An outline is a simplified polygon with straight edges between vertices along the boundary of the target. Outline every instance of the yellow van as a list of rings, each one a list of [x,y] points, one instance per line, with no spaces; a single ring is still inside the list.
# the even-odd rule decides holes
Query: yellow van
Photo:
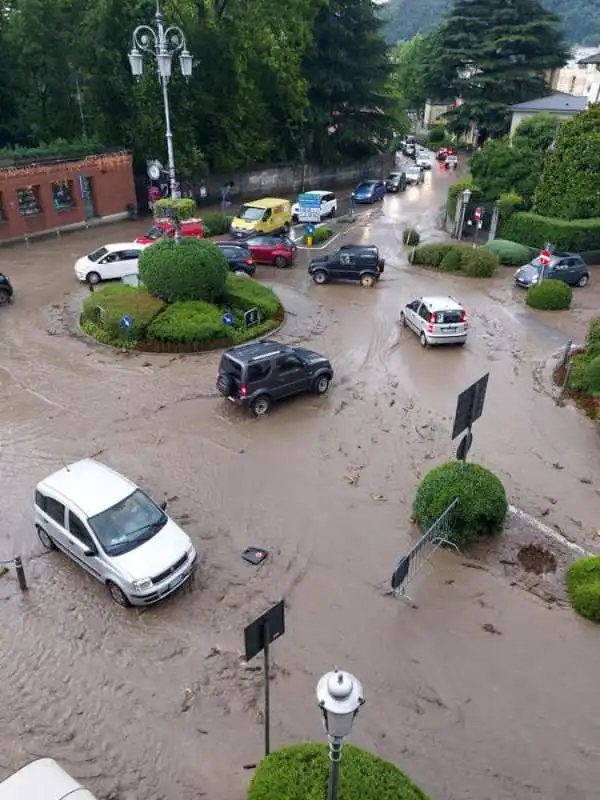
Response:
[[[257,233],[271,233],[288,232],[290,228],[292,219],[290,202],[283,199],[270,197],[246,203],[242,206],[232,222],[231,232],[234,236],[239,238]]]

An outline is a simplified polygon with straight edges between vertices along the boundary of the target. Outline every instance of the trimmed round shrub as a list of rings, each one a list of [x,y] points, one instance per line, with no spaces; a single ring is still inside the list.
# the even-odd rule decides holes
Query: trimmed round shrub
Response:
[[[471,277],[491,277],[494,273],[500,262],[498,256],[484,247],[475,247],[463,246],[461,249],[461,271]]]
[[[417,247],[412,258],[412,263],[418,265],[435,268],[439,267],[446,253],[456,249],[458,245],[441,243],[437,244],[432,243],[423,245]]]
[[[439,268],[440,270],[448,272],[455,272],[461,270],[461,253],[456,249],[452,249],[447,252],[440,263]]]
[[[531,255],[530,249],[524,245],[507,240],[499,239],[494,239],[485,246],[489,251],[497,255],[502,265],[516,267],[521,266],[529,262]]]
[[[586,342],[589,347],[595,344],[600,343],[600,316],[595,318],[590,322],[586,338]]]
[[[324,242],[332,236],[333,230],[325,226],[316,227],[312,236],[313,243],[316,244]],[[305,244],[309,237],[305,233],[304,238]]]
[[[574,561],[567,570],[567,589],[572,606],[577,613],[586,618],[595,622],[600,622],[600,556],[587,556]]]
[[[406,228],[403,232],[402,240],[404,245],[409,246],[417,246],[420,241],[420,235],[415,229],[411,228]]]
[[[192,237],[186,237],[179,245],[172,239],[163,239],[144,249],[139,258],[139,276],[149,293],[168,302],[195,300],[215,302],[223,295],[229,270],[229,265],[220,249],[210,242]]]
[[[600,394],[600,355],[596,355],[587,364],[585,368],[583,377],[584,389],[591,394]]]
[[[220,212],[208,212],[202,217],[203,229],[206,236],[211,236],[224,235],[230,231],[233,216]]]
[[[168,212],[174,210],[177,220],[182,221],[188,219],[193,218],[196,210],[195,202],[193,199],[185,198],[174,199],[170,198],[162,198],[154,202],[153,212],[155,217],[160,218],[168,215]]]
[[[570,307],[572,299],[572,291],[571,287],[561,281],[553,279],[544,279],[541,283],[531,286],[527,291],[525,300],[528,306],[536,309],[547,310],[564,310]]]
[[[247,800],[325,800],[329,769],[328,748],[324,743],[305,743],[281,748],[263,759],[257,768],[248,789]],[[427,796],[396,766],[350,744],[344,746],[339,788],[339,800],[428,800]]]
[[[413,506],[413,515],[422,530],[427,530],[444,512],[457,497],[459,501],[452,513],[451,528],[447,538],[459,546],[501,530],[508,508],[508,502],[503,484],[495,474],[482,466],[472,463],[463,464],[457,461],[450,461],[433,468],[424,478],[418,488]]]
[[[232,329],[223,322],[224,311],[214,305],[201,301],[184,301],[173,303],[157,316],[149,327],[147,333],[147,338],[168,342],[185,342],[208,341],[216,339],[227,339]]]

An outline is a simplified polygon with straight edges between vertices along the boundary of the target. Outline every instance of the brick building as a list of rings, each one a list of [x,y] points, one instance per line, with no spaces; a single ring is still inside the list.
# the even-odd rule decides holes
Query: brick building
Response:
[[[27,164],[0,165],[0,243],[15,239],[32,237],[44,233],[80,227],[95,221],[114,221],[126,217],[136,202],[131,153],[123,151],[88,156],[80,159],[45,159]]]

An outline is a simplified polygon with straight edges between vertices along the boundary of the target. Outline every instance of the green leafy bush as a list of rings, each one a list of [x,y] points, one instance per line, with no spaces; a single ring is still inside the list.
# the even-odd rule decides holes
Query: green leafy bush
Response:
[[[467,245],[460,248],[460,270],[470,277],[491,277],[494,273],[500,262],[498,256],[484,247],[471,247]]]
[[[578,559],[571,564],[567,571],[567,588],[570,600],[574,610],[582,616],[595,622],[600,622],[600,556],[594,555]]]
[[[551,242],[557,251],[582,252],[600,249],[600,218],[596,218],[577,220],[568,220],[541,216],[528,212],[515,212],[501,227],[502,237],[535,248],[542,248],[547,242]]]
[[[412,258],[412,263],[423,266],[450,271],[452,267],[470,277],[491,277],[499,263],[498,256],[483,247],[473,247],[469,245],[439,243],[441,244],[428,244],[417,247]],[[445,257],[452,252],[458,254],[451,256],[442,267]],[[453,267],[457,262],[457,256],[459,268]]]
[[[584,390],[593,395],[600,394],[600,355],[595,355],[586,365],[583,378],[584,382]]]
[[[227,306],[246,311],[252,308],[256,308],[260,311],[263,318],[275,316],[281,308],[281,303],[274,291],[253,280],[230,273],[227,278],[225,290],[222,301]]]
[[[202,300],[208,302],[215,302],[222,296],[229,271],[228,263],[220,249],[210,242],[192,237],[186,237],[179,245],[172,239],[161,239],[150,247],[144,249],[139,258],[139,270],[140,278],[151,294],[170,302],[193,300]]]
[[[411,228],[405,228],[403,232],[402,240],[404,245],[409,246],[417,246],[420,241],[420,234],[415,229]]]
[[[306,234],[304,236],[304,242],[307,243],[308,239],[312,238],[313,244],[318,244],[324,242],[331,237],[332,233],[333,233],[332,229],[325,226],[316,227],[311,237]]]
[[[106,148],[98,141],[87,139],[68,141],[64,139],[58,139],[49,143],[43,143],[38,147],[31,148],[18,146],[0,149],[0,159],[11,159],[15,161],[24,160],[38,160],[46,158],[72,158],[83,157],[95,154],[102,154]]]
[[[454,219],[456,215],[458,194],[463,192],[467,188],[472,191],[470,203],[482,199],[482,193],[480,189],[473,184],[473,180],[469,177],[466,177],[459,180],[449,188],[448,192],[447,209],[448,216],[453,219]]]
[[[458,245],[441,243],[437,244],[424,244],[416,248],[412,257],[412,263],[423,266],[437,268],[439,267],[444,257],[448,252],[458,249]]]
[[[169,215],[169,210],[174,208],[176,218],[180,221],[186,220],[194,217],[196,210],[194,199],[182,198],[178,199],[166,198],[162,198],[154,202],[153,211],[155,217],[164,217]]]
[[[352,224],[356,222],[357,221],[357,217],[355,215],[351,214],[347,214],[341,216],[337,218],[338,223],[343,223]]]
[[[247,800],[324,800],[329,772],[328,747],[324,744],[314,742],[280,748],[261,761],[248,788]],[[402,772],[394,765],[349,744],[344,747],[342,767],[340,771],[339,800],[427,800],[426,795]]]
[[[433,468],[423,479],[418,489],[413,506],[413,515],[422,530],[427,530],[451,504],[457,497],[459,500],[452,514],[452,529],[449,535],[449,540],[460,546],[483,536],[489,535],[501,529],[508,507],[505,489],[499,478],[486,468],[473,463],[467,463],[465,467],[459,461],[450,461]]]
[[[452,272],[456,272],[460,270],[461,266],[461,255],[458,249],[452,249],[445,254],[440,263],[439,268],[441,271]]]
[[[590,322],[586,338],[586,342],[588,346],[590,346],[600,342],[600,316],[595,318]]]
[[[531,255],[531,250],[524,245],[503,239],[495,239],[487,243],[486,247],[489,251],[497,255],[502,265],[514,267],[521,266],[529,262]]]
[[[504,222],[517,211],[524,210],[526,204],[521,196],[516,191],[511,191],[500,194],[497,202],[498,206],[500,224]]]
[[[202,301],[185,301],[174,303],[166,308],[161,314],[157,316],[149,327],[147,334],[148,338],[169,342],[184,342],[207,341],[218,339],[227,339],[230,333],[230,327],[223,322],[223,310],[216,306]]]
[[[102,338],[94,337],[107,344],[121,345],[126,342],[143,338],[148,327],[165,306],[164,301],[150,295],[145,287],[134,287],[121,284],[112,284],[88,294],[83,301],[82,322],[86,321],[103,331]],[[131,328],[123,328],[121,321],[124,316],[128,316],[132,322]]]
[[[440,125],[434,127],[429,130],[427,136],[429,143],[436,144],[444,141],[446,137],[446,131],[444,125]]]
[[[207,212],[202,219],[204,232],[206,236],[214,236],[227,234],[230,230],[233,219],[233,216],[220,212]]]
[[[563,310],[569,308],[572,300],[572,288],[562,281],[551,279],[545,279],[540,283],[531,286],[527,291],[525,300],[528,305],[533,308],[545,310]]]

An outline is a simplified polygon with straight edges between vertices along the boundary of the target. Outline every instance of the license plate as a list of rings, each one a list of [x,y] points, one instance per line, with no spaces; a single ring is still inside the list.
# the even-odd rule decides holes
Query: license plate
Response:
[[[182,575],[177,578],[173,580],[168,584],[168,588],[169,590],[173,589],[177,586],[183,581],[186,576]]]
[[[452,326],[446,326],[441,328],[442,333],[451,333],[458,332],[458,328],[456,328]]]

